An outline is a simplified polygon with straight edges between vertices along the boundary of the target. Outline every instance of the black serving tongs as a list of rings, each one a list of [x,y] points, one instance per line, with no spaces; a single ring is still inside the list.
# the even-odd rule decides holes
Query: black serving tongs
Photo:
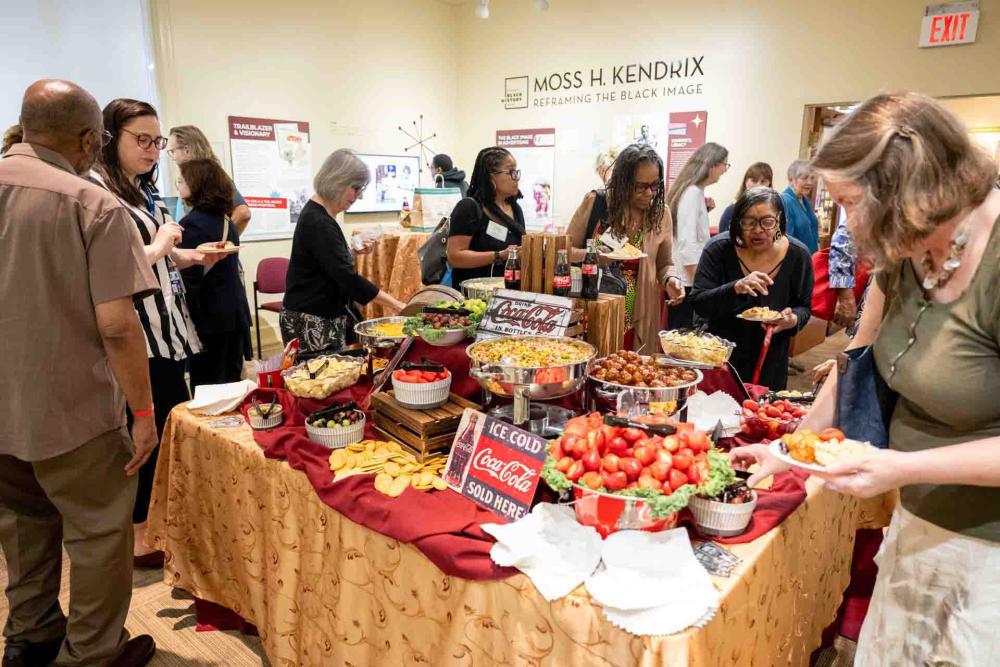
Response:
[[[626,427],[637,428],[659,436],[667,436],[675,434],[677,429],[673,425],[667,424],[649,424],[631,420],[625,417],[621,417],[613,415],[604,415],[604,425],[616,427]]]
[[[450,308],[430,306],[425,306],[422,311],[423,313],[436,314],[448,314],[466,317],[472,314],[471,310],[464,308]]]
[[[400,368],[403,370],[414,370],[432,372],[442,372],[446,368],[444,364],[433,362],[424,357],[420,362],[413,362],[405,361],[400,364]]]
[[[350,401],[344,404],[333,404],[322,409],[312,414],[311,416],[320,418],[342,411],[348,411],[357,409],[356,401]]]
[[[324,370],[328,367],[331,360],[327,359],[314,371],[310,370],[308,362],[306,364],[306,369],[310,379],[314,379]]]
[[[278,401],[278,395],[276,392],[271,401],[266,408],[259,403],[256,397],[252,397],[252,406],[256,409],[259,416],[263,419],[268,419],[270,416]]]

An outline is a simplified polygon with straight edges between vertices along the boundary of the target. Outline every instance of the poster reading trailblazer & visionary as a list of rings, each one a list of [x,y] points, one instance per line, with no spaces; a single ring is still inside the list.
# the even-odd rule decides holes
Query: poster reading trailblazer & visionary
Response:
[[[252,220],[240,240],[289,238],[293,235],[295,223],[312,190],[312,171],[309,126],[307,122],[232,116],[228,119],[234,182],[252,211]]]

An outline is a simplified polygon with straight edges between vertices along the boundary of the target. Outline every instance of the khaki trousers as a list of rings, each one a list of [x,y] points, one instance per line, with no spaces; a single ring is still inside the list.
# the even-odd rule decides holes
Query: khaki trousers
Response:
[[[117,658],[129,636],[124,626],[131,598],[133,536],[131,518],[136,492],[136,477],[125,477],[124,468],[134,448],[125,429],[104,434],[63,455],[31,463],[0,454],[0,542],[6,558],[9,580],[6,592],[10,610],[3,634],[8,641],[43,641],[66,636],[55,663],[61,666],[103,666]],[[68,621],[58,603],[61,578],[63,542],[70,559],[70,597]]]

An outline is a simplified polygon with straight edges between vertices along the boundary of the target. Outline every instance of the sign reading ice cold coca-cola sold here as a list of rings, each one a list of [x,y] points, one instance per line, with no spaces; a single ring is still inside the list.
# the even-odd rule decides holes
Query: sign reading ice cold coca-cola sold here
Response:
[[[511,520],[516,520],[529,513],[546,455],[546,441],[541,437],[470,409],[466,409],[458,429],[446,469],[445,476],[451,487],[483,507]],[[463,469],[452,471],[453,464]]]
[[[572,319],[574,301],[568,298],[511,290],[497,290],[491,299],[486,313],[477,330],[477,340],[502,336],[526,335],[565,336]]]

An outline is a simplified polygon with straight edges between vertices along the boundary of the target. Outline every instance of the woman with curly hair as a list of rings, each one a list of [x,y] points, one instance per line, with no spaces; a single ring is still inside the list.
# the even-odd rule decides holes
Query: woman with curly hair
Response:
[[[675,273],[672,258],[672,228],[670,212],[665,205],[664,169],[662,161],[654,149],[648,146],[633,144],[622,150],[613,163],[606,189],[588,192],[572,218],[568,231],[573,247],[571,259],[578,262],[583,260],[587,239],[600,240],[606,233],[620,241],[627,241],[647,254],[645,258],[622,263],[625,282],[626,312],[625,348],[652,353],[658,349],[661,303],[665,291],[670,303],[677,303],[684,298],[683,284]]]

